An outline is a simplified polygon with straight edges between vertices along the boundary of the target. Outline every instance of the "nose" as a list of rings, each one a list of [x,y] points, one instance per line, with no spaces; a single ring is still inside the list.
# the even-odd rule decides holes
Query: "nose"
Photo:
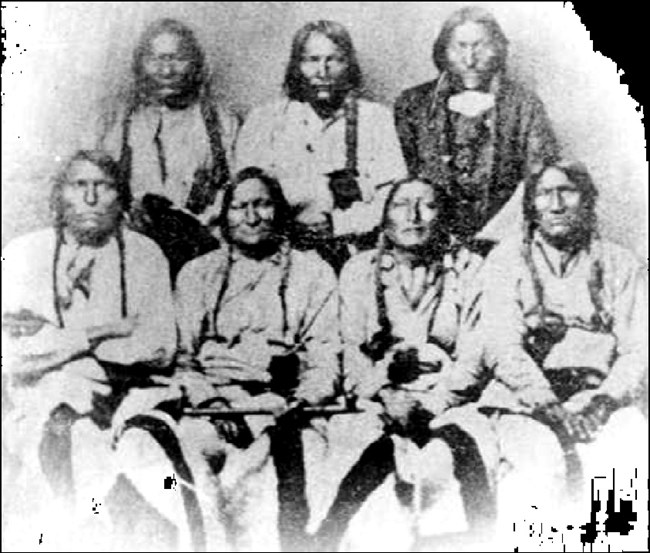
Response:
[[[565,207],[565,203],[562,195],[560,191],[553,191],[550,196],[550,209],[555,212],[559,212],[563,211]]]
[[[329,75],[329,71],[328,64],[326,59],[323,59],[318,62],[316,74],[318,78],[327,78]]]
[[[260,219],[257,209],[254,206],[250,205],[246,207],[245,216],[245,220],[246,224],[251,225],[255,225]]]
[[[420,222],[422,213],[421,212],[421,207],[419,203],[414,203],[409,205],[407,214],[407,218],[409,223]]]
[[[476,62],[476,49],[473,47],[469,47],[464,50],[463,55],[463,61],[466,67],[471,68],[475,66]]]
[[[167,77],[173,74],[174,70],[173,63],[169,61],[161,61],[159,67],[158,71],[161,76],[166,77]]]
[[[87,205],[93,206],[98,203],[98,193],[96,185],[92,183],[85,187],[84,196],[84,200]]]

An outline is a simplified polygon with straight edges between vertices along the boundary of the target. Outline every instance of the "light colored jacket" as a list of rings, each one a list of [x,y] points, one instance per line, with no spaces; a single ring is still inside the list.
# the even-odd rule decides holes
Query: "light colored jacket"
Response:
[[[338,373],[338,353],[340,349],[339,326],[337,316],[338,297],[335,277],[331,268],[313,252],[300,252],[284,246],[279,252],[267,259],[257,261],[233,254],[226,288],[223,292],[218,313],[214,312],[229,264],[227,247],[211,252],[186,264],[179,275],[176,291],[176,299],[181,356],[197,357],[210,337],[207,332],[212,324],[225,343],[213,346],[223,355],[262,370],[266,370],[272,355],[287,351],[273,346],[273,340],[303,346],[298,353],[301,360],[300,382],[296,395],[316,402],[332,395],[334,383]],[[286,306],[282,305],[280,290],[284,265],[288,264],[285,297]],[[283,312],[286,318],[286,329],[283,329]]]
[[[564,352],[567,366],[583,363],[603,372],[604,379],[597,391],[621,402],[638,395],[647,369],[647,301],[644,269],[628,250],[606,240],[594,239],[588,249],[581,250],[572,259],[564,260],[566,267],[561,275],[559,269],[560,253],[538,237],[532,243],[532,258],[543,286],[546,307],[568,320],[581,321],[587,325],[596,311],[588,286],[592,265],[597,258],[602,266],[601,300],[606,317],[611,320],[611,330],[606,334],[591,334],[601,341],[610,339],[614,349],[610,362],[591,363],[587,359],[591,351],[584,351],[581,359],[574,360],[575,352]],[[557,399],[542,371],[524,349],[523,341],[528,328],[525,318],[537,305],[531,272],[525,261],[521,239],[511,239],[499,245],[488,257],[479,277],[482,294],[483,329],[486,362],[495,375],[481,398],[482,404],[526,412]],[[555,348],[565,347],[561,341]]]
[[[258,166],[272,173],[280,182],[286,197],[292,206],[300,206],[300,210],[332,214],[335,235],[362,233],[371,230],[379,223],[385,198],[389,187],[380,185],[406,176],[406,169],[390,110],[382,105],[362,99],[358,99],[358,116],[357,163],[362,200],[345,210],[334,209],[327,173],[346,168],[345,118],[342,108],[328,121],[321,120],[308,103],[285,99],[253,109],[246,119],[238,139],[236,149],[236,166],[238,170],[250,166]]]
[[[482,258],[461,247],[446,254],[441,265],[429,267],[424,293],[417,307],[413,308],[403,292],[396,260],[390,253],[379,256],[379,250],[364,252],[352,258],[343,269],[340,280],[342,337],[344,345],[344,366],[347,387],[355,389],[361,397],[371,397],[380,388],[388,383],[387,370],[390,354],[375,364],[359,347],[370,340],[379,329],[377,301],[375,296],[377,263],[381,264],[380,272],[385,291],[387,314],[391,324],[393,335],[402,339],[402,345],[414,346],[422,355],[427,343],[438,343],[447,354],[441,353],[442,369],[435,379],[435,388],[421,399],[431,404],[433,410],[439,412],[456,402],[454,390],[463,390],[474,382],[473,375],[456,370],[455,362],[460,344],[471,344],[470,334],[478,315],[471,300],[473,276],[482,262]]]

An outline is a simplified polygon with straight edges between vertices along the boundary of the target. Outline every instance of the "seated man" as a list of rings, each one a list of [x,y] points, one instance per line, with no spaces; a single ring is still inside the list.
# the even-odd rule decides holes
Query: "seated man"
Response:
[[[446,212],[446,198],[442,190],[424,180],[407,180],[396,183],[389,194],[384,212],[378,249],[353,257],[344,268],[340,282],[342,329],[346,383],[366,402],[366,413],[344,424],[340,449],[331,449],[338,463],[359,459],[344,479],[318,535],[323,547],[335,548],[347,530],[347,526],[369,496],[375,497],[364,506],[368,512],[375,503],[374,519],[360,524],[360,546],[370,548],[410,548],[415,540],[456,528],[466,530],[465,520],[452,522],[453,515],[437,519],[431,512],[439,498],[452,486],[454,464],[465,504],[467,523],[477,526],[490,507],[490,497],[481,456],[467,426],[451,417],[440,427],[429,426],[433,419],[463,399],[454,393],[458,383],[453,383],[457,341],[472,327],[476,314],[465,308],[465,292],[481,259],[462,247],[451,247],[450,236],[443,223]],[[395,495],[406,508],[391,516],[386,514]],[[393,483],[394,491],[387,496],[384,482]],[[475,472],[475,477],[462,477]]]
[[[218,512],[230,546],[238,550],[276,550],[279,537],[283,550],[297,547],[308,516],[301,433],[304,426],[297,413],[301,404],[317,404],[333,396],[338,367],[339,336],[338,332],[336,280],[332,269],[313,252],[301,252],[291,249],[281,231],[288,220],[288,207],[278,182],[256,167],[241,170],[224,194],[220,223],[225,247],[189,262],[180,273],[176,289],[180,340],[179,370],[175,380],[185,387],[190,404],[196,407],[213,405],[228,410],[260,411],[264,413],[221,421],[184,417],[180,423],[181,440],[196,471],[197,484],[213,502],[205,508]]]
[[[70,517],[72,507],[89,516],[91,501],[100,504],[124,466],[113,465],[110,431],[114,414],[131,388],[150,385],[150,374],[166,370],[175,351],[174,313],[167,262],[158,247],[148,239],[123,228],[123,215],[130,202],[128,183],[123,180],[117,163],[100,151],[79,151],[66,163],[54,184],[51,200],[55,226],[13,240],[3,252],[2,328],[3,332],[3,396],[10,405],[3,415],[3,451],[16,461],[17,472],[9,511],[17,517],[15,522],[28,524],[23,536],[34,549],[43,526],[29,524],[32,515],[44,514],[52,529]],[[58,527],[70,540],[63,548],[79,544],[81,527]],[[51,545],[55,538],[45,530],[46,538]]]
[[[537,169],[526,182],[524,201],[525,237],[502,242],[488,258],[481,275],[486,340],[485,360],[495,376],[481,398],[482,409],[491,416],[506,474],[499,484],[499,506],[520,514],[523,503],[556,508],[568,482],[570,491],[580,491],[581,468],[586,478],[612,475],[612,468],[645,469],[647,422],[635,406],[641,394],[647,365],[647,321],[644,270],[629,251],[600,237],[596,225],[596,188],[583,164],[562,162]],[[525,499],[519,492],[526,485]],[[513,522],[507,515],[504,525]]]
[[[237,143],[236,160],[238,167],[260,166],[278,178],[296,217],[297,224],[292,243],[299,249],[314,249],[339,272],[348,255],[348,243],[363,246],[368,234],[378,226],[387,187],[379,185],[406,176],[406,169],[390,111],[384,106],[360,97],[362,75],[351,36],[343,26],[333,21],[320,20],[308,23],[295,33],[284,81],[285,98],[253,110],[246,120]]]

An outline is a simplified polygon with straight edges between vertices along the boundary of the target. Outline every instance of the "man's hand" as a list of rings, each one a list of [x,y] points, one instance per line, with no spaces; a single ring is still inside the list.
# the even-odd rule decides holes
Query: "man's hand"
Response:
[[[379,397],[384,407],[384,413],[389,422],[395,424],[400,428],[404,430],[407,428],[411,412],[417,407],[418,403],[413,397],[413,394],[404,390],[391,388],[384,388],[379,393]]]
[[[572,435],[576,441],[583,442],[589,442],[593,441],[600,430],[608,421],[613,412],[619,407],[614,399],[604,394],[600,394],[594,396],[584,408],[580,411],[571,415],[570,422]]]
[[[559,403],[555,402],[537,408],[533,413],[533,417],[543,423],[555,428],[562,428],[568,431],[566,423],[571,414]]]
[[[44,325],[50,323],[47,319],[32,311],[27,309],[22,309],[15,313],[4,313],[2,319],[2,327],[12,338],[25,337],[30,337],[36,334],[42,329]]]
[[[252,365],[244,354],[252,354],[252,351],[242,351],[240,356],[237,347],[229,347],[225,344],[214,341],[207,341],[203,345],[196,359],[203,370],[209,373],[211,382],[217,385],[222,385],[234,383],[258,383],[265,384],[270,381],[270,376],[264,368]]]

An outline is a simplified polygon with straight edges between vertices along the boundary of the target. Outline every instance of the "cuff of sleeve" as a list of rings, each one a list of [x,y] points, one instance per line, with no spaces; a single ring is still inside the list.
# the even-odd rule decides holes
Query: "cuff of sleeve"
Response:
[[[298,386],[295,393],[295,398],[303,400],[310,404],[318,404],[322,402],[326,399],[332,396],[334,391],[333,382],[328,382],[328,383],[317,381],[319,382],[305,382]]]
[[[344,235],[349,233],[349,217],[346,217],[346,213],[339,209],[334,209],[331,213],[331,217],[333,233],[334,236],[339,236]]]
[[[420,403],[424,409],[435,417],[439,416],[448,409],[455,405],[458,401],[454,393],[443,387],[438,386],[424,397],[420,399]]]
[[[72,354],[80,353],[88,351],[91,349],[91,344],[87,337],[86,331],[80,330],[76,330],[67,333],[65,347],[67,347]]]
[[[557,397],[550,387],[533,387],[531,386],[517,392],[517,397],[520,404],[532,410],[553,403],[557,403],[558,399]]]

